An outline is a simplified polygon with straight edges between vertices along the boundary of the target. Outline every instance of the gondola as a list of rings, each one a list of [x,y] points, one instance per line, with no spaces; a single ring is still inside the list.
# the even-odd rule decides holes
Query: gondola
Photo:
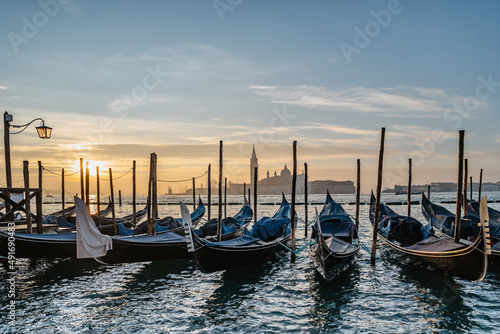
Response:
[[[155,235],[142,235],[123,237],[113,237],[113,249],[107,252],[106,256],[95,259],[105,264],[136,262],[185,258],[192,256],[188,252],[187,247],[186,238],[183,234],[175,233],[175,229]],[[223,225],[222,240],[229,240],[243,235],[246,227],[251,220],[252,214],[252,209],[245,200],[245,203],[238,213],[233,217],[228,217],[223,220]],[[214,234],[205,235],[202,231],[198,230],[196,232],[204,240],[210,240],[215,241]],[[237,222],[237,228],[230,228],[229,222],[233,223]],[[189,218],[193,215],[189,213]]]
[[[113,219],[109,217],[103,217],[99,215],[91,215],[91,216],[97,227],[103,234],[111,235],[115,235],[113,223]],[[115,220],[117,227],[121,224],[127,228],[134,228],[135,226],[133,223],[133,214],[131,214],[121,217],[116,217]],[[59,227],[68,227],[74,230],[76,227],[76,217],[70,217],[65,220],[59,218]],[[144,218],[147,214],[147,210],[146,206],[142,209],[137,211],[135,215],[136,217],[136,221],[138,222]],[[101,212],[105,211],[109,208],[113,207],[112,202],[106,210],[101,211]]]
[[[359,250],[360,246],[351,244],[357,237],[356,225],[342,207],[332,199],[329,192],[327,190],[327,198],[319,216],[316,209],[316,223],[312,226],[311,243],[309,250],[310,255],[315,262],[316,268],[326,281],[331,281],[340,273],[346,270],[352,263],[355,255]]]
[[[491,255],[490,259],[497,264],[500,262],[500,211],[488,207],[489,223],[491,239]],[[469,202],[467,206],[467,214],[475,216],[479,219],[480,215],[480,206],[478,202]]]
[[[75,212],[75,205],[68,207],[63,210],[60,210],[43,216],[54,216],[58,218],[63,216],[68,217],[74,214]]]
[[[100,259],[102,262],[112,263],[146,261],[162,259],[162,260],[183,257],[189,257],[187,250],[185,237],[175,233],[168,232],[160,235],[144,236],[118,237],[113,237],[113,250],[108,252],[108,254]],[[75,232],[71,233],[45,234],[27,234],[17,233],[13,234],[15,241],[16,258],[57,258],[76,257],[77,252],[76,247],[77,237]],[[240,218],[243,226],[237,230],[231,230],[222,236],[224,239],[236,237],[242,235],[245,227],[251,218],[252,212],[250,207],[247,205],[240,210]],[[8,232],[0,231],[0,256],[8,256],[8,240],[11,236]]]
[[[433,203],[422,193],[422,200],[421,205],[422,213],[426,220],[430,222],[435,229],[451,239],[454,235],[454,227],[455,215],[445,208],[437,204]],[[473,240],[477,238],[480,232],[478,225],[480,221],[480,206],[478,202],[468,202],[466,212],[467,214],[461,218],[461,230],[460,236],[462,239]],[[492,263],[496,264],[500,263],[500,212],[488,207],[489,219],[489,228],[491,239],[491,256],[489,258]]]
[[[196,265],[202,272],[206,273],[244,266],[255,263],[261,262],[275,255],[278,251],[283,250],[283,246],[290,238],[290,216],[291,210],[290,205],[283,196],[282,204],[273,217],[264,217],[252,226],[251,230],[247,230],[244,236],[230,240],[218,242],[213,242],[202,239],[194,232],[187,207],[181,203],[181,211],[184,225],[186,229],[186,236],[189,252],[193,253]]]
[[[451,212],[442,206],[431,202],[422,191],[422,196],[421,207],[424,218],[438,231],[452,238],[454,237],[454,230],[455,214]],[[476,238],[480,231],[478,226],[479,220],[479,215],[470,214],[468,213],[461,218],[460,234],[460,238],[468,240]]]
[[[161,219],[156,220],[155,224],[155,228],[156,234],[163,233],[168,231],[173,232],[184,235],[184,229],[182,223],[182,218],[174,218],[169,216]],[[118,231],[119,235],[124,236],[141,235],[147,233],[147,226],[148,222],[144,220],[144,222],[138,225],[134,228],[128,228],[122,224],[118,224]],[[206,212],[206,208],[201,199],[201,197],[199,197],[198,205],[195,210],[191,214],[191,219],[195,224],[199,222],[202,218]]]
[[[110,235],[114,235],[113,224],[113,219],[109,217],[91,216],[100,231],[104,234]],[[127,227],[136,227],[133,223],[133,213],[122,217],[115,218],[116,225],[121,224]],[[147,214],[147,207],[145,206],[144,208],[136,212],[135,216],[137,222],[143,219]]]
[[[471,280],[481,281],[486,276],[489,247],[489,237],[488,220],[484,223],[485,227],[481,229],[481,236],[472,243],[457,242],[436,237],[430,224],[424,226],[414,218],[399,215],[384,204],[380,204],[380,210],[378,231],[378,237],[385,243],[407,264],[446,274]],[[375,206],[375,198],[372,193],[370,204],[370,220],[373,225]]]
[[[106,208],[102,210],[101,209],[98,213],[92,214],[93,217],[97,216],[98,217],[105,217],[109,216],[112,212],[113,208],[113,202],[112,202],[110,197],[108,197],[108,204]]]

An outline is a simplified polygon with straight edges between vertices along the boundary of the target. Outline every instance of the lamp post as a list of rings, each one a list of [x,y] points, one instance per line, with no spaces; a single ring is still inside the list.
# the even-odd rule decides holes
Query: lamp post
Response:
[[[13,116],[6,111],[4,114],[4,145],[5,157],[6,175],[7,187],[12,188],[11,164],[10,153],[10,128],[22,129],[18,131],[11,134],[17,134],[22,132],[28,128],[31,124],[37,120],[41,122],[40,126],[37,126],[36,129],[38,134],[41,139],[50,139],[51,135],[52,128],[45,126],[43,118],[36,118],[26,124],[22,125],[13,125],[9,123],[13,121]]]

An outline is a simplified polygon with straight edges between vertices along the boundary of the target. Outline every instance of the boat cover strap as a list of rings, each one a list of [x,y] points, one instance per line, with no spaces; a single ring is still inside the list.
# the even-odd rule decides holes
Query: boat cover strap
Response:
[[[60,233],[38,234],[34,234],[16,233],[15,236],[17,236],[25,238],[41,240],[54,240],[58,241],[65,240],[76,240],[76,233]]]
[[[257,243],[260,239],[246,235],[244,235],[244,236],[226,241],[216,242],[205,241],[206,245],[211,247],[224,246],[246,246]]]
[[[115,237],[112,239],[118,239],[127,241],[128,242],[141,243],[162,242],[160,243],[169,242],[186,242],[186,238],[174,232],[165,233],[154,235],[146,235],[127,237],[124,238],[120,237]]]

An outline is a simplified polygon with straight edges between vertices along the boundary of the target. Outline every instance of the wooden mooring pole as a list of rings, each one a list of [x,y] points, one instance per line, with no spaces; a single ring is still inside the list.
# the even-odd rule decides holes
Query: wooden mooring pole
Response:
[[[409,175],[408,179],[407,196],[407,216],[410,217],[411,215],[411,194],[412,176],[412,160],[410,157],[409,162]]]
[[[152,234],[152,218],[151,197],[152,193],[153,163],[153,153],[151,153],[150,160],[150,165],[148,183],[148,187],[147,208],[147,234],[150,235]]]
[[[297,168],[297,141],[293,141],[293,171],[292,178],[291,211],[291,244],[292,248],[291,261],[295,263],[296,256],[295,252],[296,248],[295,231],[296,227],[295,220],[296,216],[295,212],[296,192]]]
[[[192,180],[192,185],[193,193],[192,191],[193,201],[193,212],[196,208],[196,192],[195,177],[193,177]]]
[[[470,176],[470,189],[469,187],[470,193],[469,194],[470,201],[473,201],[473,178],[474,177]]]
[[[462,202],[463,214],[466,215],[467,213],[467,192],[468,172],[468,159],[464,159],[464,168],[463,187],[463,195]]]
[[[480,204],[481,199],[482,185],[483,173],[483,169],[480,170],[480,175],[478,187],[478,201]]]
[[[158,208],[157,191],[158,193],[157,182],[158,178],[157,177],[157,154],[153,152],[153,164],[152,197],[152,234],[156,236],[156,221],[158,218]]]
[[[305,230],[304,234],[306,238],[308,235],[308,187],[308,164],[304,162],[304,172],[305,176],[304,185],[304,205],[305,215],[304,213],[305,224],[304,229]]]
[[[96,215],[99,216],[100,216],[100,179],[99,166],[96,166],[96,183],[97,201],[97,211]]]
[[[253,181],[254,187],[254,195],[253,193],[254,199],[254,223],[258,222],[257,221],[257,215],[258,203],[257,199],[258,191],[258,167],[255,167],[254,170],[254,183]],[[249,199],[250,197],[250,192],[249,194]]]
[[[211,162],[208,166],[208,183],[207,194],[208,200],[207,198],[208,214],[208,222],[211,218]]]
[[[38,161],[38,187],[40,190],[36,195],[36,210],[37,216],[36,214],[37,220],[36,222],[37,226],[37,233],[42,235],[43,231],[43,222],[42,201],[43,187],[42,176],[43,172],[42,171],[43,169],[41,161]]]
[[[62,208],[62,216],[64,220],[66,218],[65,209],[65,170],[66,169],[62,168],[61,173],[61,190]]]
[[[355,215],[356,223],[355,221],[356,227],[356,235],[358,235],[359,227],[359,222],[360,202],[360,159],[357,159],[357,177],[356,196],[356,211]]]
[[[80,158],[80,176],[81,194],[81,198],[84,202],[85,200],[84,183],[84,175],[83,162],[83,158]]]
[[[89,165],[89,161],[86,161],[85,178],[85,202],[86,202],[89,213],[90,213],[90,180]]]
[[[132,179],[133,187],[132,195],[133,215],[133,224],[134,226],[137,225],[136,208],[136,160],[133,160],[133,165],[132,170],[133,168]]]
[[[223,142],[221,139],[220,143],[219,152],[219,170],[218,191],[218,210],[217,231],[217,239],[220,243],[221,240],[222,224],[222,204],[223,206],[222,199],[222,189],[223,167]]]
[[[381,189],[382,185],[383,165],[384,148],[385,140],[385,128],[382,128],[381,133],[380,147],[378,165],[378,174],[376,194],[376,203],[374,220],[373,229],[372,245],[372,249],[371,266],[375,265],[376,247],[378,232],[379,217],[380,213]]]
[[[462,196],[463,175],[464,163],[464,140],[465,130],[459,130],[459,145],[458,168],[458,173],[457,190],[456,209],[456,213],[454,231],[454,239],[455,243],[458,243],[460,239],[461,220]]]
[[[225,177],[224,186],[224,218],[228,217],[227,216],[227,177]]]
[[[110,187],[110,191],[112,206],[112,214],[113,230],[113,234],[116,235],[118,234],[117,228],[116,219],[115,207],[113,182],[112,173],[112,168],[109,168],[109,175]]]
[[[23,167],[24,185],[25,211],[26,216],[27,230],[28,234],[32,234],[33,232],[32,227],[32,223],[30,205],[30,197],[29,176],[29,162],[27,161],[23,161]]]

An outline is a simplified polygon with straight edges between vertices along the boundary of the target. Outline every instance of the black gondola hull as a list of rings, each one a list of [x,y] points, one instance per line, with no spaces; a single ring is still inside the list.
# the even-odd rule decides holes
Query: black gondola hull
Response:
[[[405,264],[417,267],[424,269],[470,280],[482,280],[485,276],[488,264],[488,259],[484,249],[484,242],[482,236],[473,244],[458,250],[446,252],[433,253],[423,252],[416,252],[399,246],[389,241],[379,234],[378,237],[391,247],[392,254]]]
[[[207,273],[224,270],[232,268],[241,267],[253,264],[262,263],[276,256],[276,254],[284,249],[283,245],[287,243],[290,238],[290,235],[265,244],[248,246],[236,247],[208,246],[191,231],[195,248],[193,253],[196,265],[202,272]]]
[[[332,281],[338,275],[346,270],[351,266],[354,261],[354,256],[359,252],[359,246],[354,251],[346,253],[335,253],[331,252],[327,246],[323,245],[323,249],[322,252],[318,252],[318,245],[310,246],[309,252],[314,261],[315,266],[318,272],[322,275],[324,279],[328,282]],[[322,254],[326,254],[326,256],[322,256]]]
[[[106,263],[129,263],[134,262],[157,261],[186,258],[190,257],[185,242],[166,243],[158,242],[135,242],[124,239],[122,240],[117,238],[113,240],[113,249],[107,252],[106,256],[99,258],[102,261]]]
[[[73,240],[63,240],[41,239],[33,238],[16,234],[14,242],[15,246],[15,251],[13,255],[17,258],[55,258],[76,257],[76,238]],[[0,255],[6,257],[9,253],[8,245],[9,241],[9,235],[4,232],[0,232]]]

